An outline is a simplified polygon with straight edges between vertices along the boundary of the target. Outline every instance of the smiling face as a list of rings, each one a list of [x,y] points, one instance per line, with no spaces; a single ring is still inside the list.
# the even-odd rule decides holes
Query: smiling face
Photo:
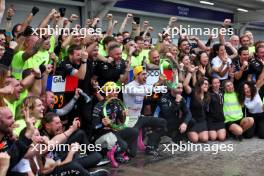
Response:
[[[248,84],[244,84],[243,89],[245,97],[251,97],[251,92],[250,88]]]
[[[55,118],[54,116],[51,122],[46,124],[45,127],[48,133],[53,136],[60,134],[63,132],[63,127],[60,119],[59,116],[55,116]]]
[[[147,77],[147,73],[145,70],[143,71],[139,74],[138,75],[136,78],[138,83],[143,85],[144,83],[145,85]]]
[[[0,107],[0,133],[7,134],[11,134],[13,130],[13,128],[12,127],[15,121],[14,120],[12,112],[7,108],[5,107]]]
[[[216,78],[212,80],[212,89],[213,91],[217,91],[217,93],[220,89],[220,80],[217,78]]]
[[[220,56],[224,56],[226,54],[226,50],[224,45],[222,45],[219,47],[218,54]]]
[[[208,80],[204,80],[204,82],[201,87],[201,89],[203,92],[207,92],[209,87],[209,83]]]
[[[109,56],[111,57],[116,61],[121,60],[122,56],[122,52],[121,48],[117,47],[113,49],[109,52]]]
[[[160,59],[159,52],[157,50],[153,50],[155,51],[150,52],[149,58],[151,63],[155,65],[159,65],[160,63]]]
[[[13,78],[8,78],[7,80],[6,78],[7,85],[11,85],[14,89],[13,94],[5,96],[5,98],[6,98],[10,101],[14,101],[19,99],[20,98],[20,94],[22,91],[23,87],[21,85],[20,81],[17,80]]]
[[[201,65],[206,66],[208,64],[209,58],[207,54],[206,53],[202,53],[200,57],[200,61]]]
[[[180,49],[183,53],[188,54],[190,53],[190,46],[188,42],[189,41],[183,41],[180,45],[179,49]]]
[[[185,55],[182,60],[182,64],[183,63],[185,68],[187,68],[190,64],[191,63],[190,59],[188,55]]]
[[[225,83],[225,91],[229,93],[235,92],[234,91],[234,86],[232,82],[229,81]]]
[[[39,119],[43,118],[44,108],[42,101],[40,99],[36,99],[35,102],[34,107],[32,111],[32,115],[38,119]]]

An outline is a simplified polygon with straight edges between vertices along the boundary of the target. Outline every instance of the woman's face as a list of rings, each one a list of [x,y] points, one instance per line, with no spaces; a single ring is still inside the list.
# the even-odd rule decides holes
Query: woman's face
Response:
[[[182,61],[182,62],[186,68],[187,67],[190,65],[190,59],[188,55],[184,56],[184,57]]]
[[[220,55],[224,55],[226,52],[225,46],[223,45],[222,44],[219,48],[218,54]]]
[[[42,140],[42,139],[38,130],[39,129],[35,129],[33,134],[32,137],[32,141],[36,143],[40,143]]]
[[[244,87],[244,93],[245,97],[251,97],[251,94],[250,87],[246,84],[245,83],[243,89]]]
[[[220,87],[220,80],[218,79],[213,79],[212,84],[212,89],[215,91],[219,91]]]
[[[42,101],[40,99],[36,99],[35,102],[34,108],[32,114],[33,112],[33,116],[37,118],[38,119],[39,119],[43,118],[44,108]]]
[[[209,84],[208,80],[204,80],[204,82],[201,87],[201,88],[203,92],[207,92],[208,90]]]
[[[73,44],[78,45],[82,44],[81,43],[81,36],[79,35],[74,35],[73,40]]]
[[[206,66],[208,63],[209,59],[207,54],[206,53],[202,53],[200,57],[200,61],[201,65]]]
[[[234,86],[232,82],[228,82],[225,84],[225,88],[226,92],[230,93],[234,92]]]
[[[175,47],[173,47],[170,49],[170,53],[172,53],[172,55],[177,55],[178,51],[177,47],[173,46]]]

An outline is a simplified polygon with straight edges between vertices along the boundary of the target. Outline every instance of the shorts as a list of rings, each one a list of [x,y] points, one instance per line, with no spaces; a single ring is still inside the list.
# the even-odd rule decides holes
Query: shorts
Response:
[[[229,132],[229,127],[233,124],[238,124],[240,127],[240,124],[243,118],[240,119],[236,121],[229,122],[225,123],[226,128]]]

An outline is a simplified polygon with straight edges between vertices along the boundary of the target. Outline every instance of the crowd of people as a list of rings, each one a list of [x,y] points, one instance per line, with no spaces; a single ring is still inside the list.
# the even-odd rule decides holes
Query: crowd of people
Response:
[[[52,9],[36,28],[31,27],[31,22],[39,11],[39,7],[34,7],[22,23],[12,24],[16,15],[15,6],[11,6],[5,10],[6,15],[1,22],[6,28],[0,31],[0,158],[0,175],[58,175],[77,175],[88,176],[109,174],[108,170],[95,168],[102,164],[108,163],[114,168],[118,168],[120,164],[127,163],[137,156],[138,151],[144,151],[146,155],[158,156],[162,137],[168,136],[173,144],[182,141],[190,141],[194,143],[213,141],[223,141],[229,138],[234,138],[240,141],[244,138],[251,138],[255,136],[264,139],[264,108],[263,104],[264,88],[264,41],[255,41],[252,33],[248,30],[242,35],[224,36],[220,34],[218,40],[208,35],[208,41],[204,42],[197,37],[184,34],[179,35],[177,44],[173,42],[171,33],[163,28],[155,29],[150,25],[151,21],[140,22],[138,17],[133,18],[133,14],[127,14],[119,29],[115,28],[117,23],[112,14],[107,14],[107,29],[100,34],[83,35],[70,33],[37,35],[42,30],[51,25],[62,30],[74,28],[73,24],[79,19],[77,15],[73,14],[66,18],[66,8]],[[47,89],[48,76],[61,75],[64,80],[68,76],[78,78],[78,88],[60,109],[55,107],[56,102],[55,93]],[[147,85],[147,78],[151,70],[157,70],[159,74],[158,81],[151,85]],[[85,28],[96,29],[102,19],[95,18],[86,20]],[[171,16],[167,28],[171,28],[178,25],[177,18]],[[69,148],[63,150],[56,148],[52,150],[48,146],[63,144]],[[219,28],[230,28],[231,22],[227,18]],[[163,74],[163,70],[171,70],[172,76],[171,81]],[[165,86],[167,91],[157,93],[155,88]],[[80,152],[83,145],[96,147],[85,147],[85,152]],[[153,36],[153,30],[159,31],[157,36]],[[133,27],[130,31],[125,30],[128,25]],[[156,37],[158,42],[153,42]],[[82,27],[77,25],[78,30]]]

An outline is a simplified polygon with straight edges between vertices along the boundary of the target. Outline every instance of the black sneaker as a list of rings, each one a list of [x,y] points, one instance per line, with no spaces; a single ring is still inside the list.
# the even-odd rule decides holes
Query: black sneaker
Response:
[[[154,146],[146,146],[145,154],[155,156],[155,157],[159,155],[158,151],[156,150]]]
[[[90,176],[109,176],[110,174],[110,172],[104,169],[98,169],[98,170],[91,172],[90,171]]]
[[[236,136],[236,139],[241,142],[242,140],[243,142],[243,135],[238,135],[240,136]]]

